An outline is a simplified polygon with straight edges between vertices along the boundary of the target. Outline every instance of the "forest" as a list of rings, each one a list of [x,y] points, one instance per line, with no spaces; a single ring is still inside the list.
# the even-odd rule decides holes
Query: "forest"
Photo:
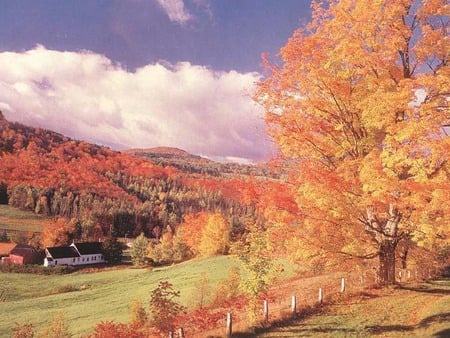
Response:
[[[118,237],[135,237],[142,232],[149,237],[158,238],[168,229],[174,230],[186,215],[202,211],[222,213],[231,222],[233,237],[242,232],[244,217],[257,217],[254,201],[244,202],[243,198],[235,194],[235,187],[247,184],[252,185],[252,179],[248,174],[241,178],[239,173],[232,177],[185,172],[170,165],[163,166],[152,161],[69,138],[54,132],[9,122],[3,118],[0,124],[0,151],[2,163],[0,170],[0,197],[2,203],[8,203],[15,207],[58,218],[61,217],[73,221],[76,230],[74,236],[83,239],[98,239],[112,232]]]

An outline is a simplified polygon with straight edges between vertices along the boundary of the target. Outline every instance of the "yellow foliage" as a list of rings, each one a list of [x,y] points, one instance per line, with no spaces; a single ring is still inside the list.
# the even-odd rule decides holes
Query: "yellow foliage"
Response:
[[[229,247],[230,239],[230,225],[219,212],[208,216],[207,222],[203,230],[198,250],[199,255],[203,257],[208,257],[213,256],[219,254],[223,254],[227,253]]]
[[[313,20],[307,27],[297,30],[281,50],[282,65],[270,68],[271,74],[259,84],[256,99],[265,109],[269,132],[293,168],[291,182],[297,185],[296,200],[304,221],[304,232],[315,239],[299,234],[297,240],[288,241],[296,257],[305,258],[326,251],[344,251],[354,253],[366,253],[384,241],[401,240],[411,235],[417,245],[431,247],[439,241],[450,241],[450,234],[442,231],[443,224],[450,224],[450,177],[449,173],[450,139],[441,129],[449,120],[450,71],[448,61],[450,46],[448,19],[442,20],[441,15],[448,15],[450,7],[445,0],[400,1],[342,0],[329,2],[329,7],[313,2]]]

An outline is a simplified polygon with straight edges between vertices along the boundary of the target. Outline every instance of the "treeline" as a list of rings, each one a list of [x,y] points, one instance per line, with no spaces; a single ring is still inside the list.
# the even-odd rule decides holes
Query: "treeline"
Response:
[[[222,213],[229,221],[232,226],[232,235],[237,236],[242,229],[245,218],[256,217],[255,207],[250,203],[243,203],[239,196],[239,188],[241,181],[203,175],[190,175],[170,166],[164,167],[155,164],[145,159],[113,151],[108,148],[77,141],[50,131],[1,120],[0,128],[0,203],[8,203],[12,206],[50,216],[67,218],[75,222],[79,237],[94,238],[113,232],[120,237],[128,236],[133,237],[143,232],[146,236],[159,238],[168,228],[175,229],[185,215],[202,211]]]
[[[207,175],[217,177],[231,175],[251,176],[260,177],[268,177],[276,179],[280,178],[281,175],[279,170],[272,169],[269,165],[265,164],[250,165],[235,163],[222,163],[213,161],[183,152],[181,157],[178,153],[170,153],[170,149],[165,152],[155,151],[154,153],[151,148],[144,150],[132,150],[128,153],[144,158],[148,159],[157,165],[164,167],[173,167],[185,173],[194,174]]]
[[[114,231],[115,235],[121,237],[135,237],[142,232],[149,237],[159,238],[169,226],[173,231],[183,219],[184,215],[190,214],[202,211],[219,212],[228,217],[232,225],[232,235],[237,236],[243,228],[244,219],[255,216],[256,212],[254,207],[250,205],[246,206],[223,196],[221,192],[203,189],[191,189],[169,178],[165,180],[154,180],[133,177],[129,178],[132,183],[124,187],[129,194],[127,198],[110,198],[93,193],[45,187],[36,187],[28,185],[19,185],[8,188],[9,204],[15,207],[50,216],[76,219],[79,236],[86,238],[98,237]]]

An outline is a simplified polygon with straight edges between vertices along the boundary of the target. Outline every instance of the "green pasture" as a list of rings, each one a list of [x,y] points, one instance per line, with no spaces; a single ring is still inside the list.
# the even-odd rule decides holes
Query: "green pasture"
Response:
[[[235,259],[221,256],[208,259],[191,261],[171,266],[152,269],[139,269],[127,268],[88,273],[75,273],[67,275],[45,276],[40,275],[0,273],[0,294],[3,294],[0,304],[0,337],[8,337],[15,323],[31,322],[38,331],[59,311],[63,310],[73,336],[77,336],[91,332],[94,326],[101,321],[112,320],[123,322],[129,321],[129,306],[134,299],[140,299],[144,304],[148,303],[150,293],[161,280],[168,280],[173,284],[175,289],[181,292],[180,301],[186,305],[193,304],[197,284],[205,274],[208,278],[212,290],[222,280],[228,276],[230,268],[239,264]]]
[[[8,205],[0,205],[0,230],[15,230],[28,232],[41,232],[45,224],[49,219],[45,217],[34,213],[29,211],[23,211],[19,209],[12,207]]]
[[[400,337],[450,337],[450,280],[443,280],[426,283],[409,284],[402,287],[376,291],[372,290],[344,301],[340,301],[335,304],[328,305],[316,314],[308,317],[290,321],[279,327],[270,329],[266,332],[255,335],[259,337],[389,337],[395,338]]]

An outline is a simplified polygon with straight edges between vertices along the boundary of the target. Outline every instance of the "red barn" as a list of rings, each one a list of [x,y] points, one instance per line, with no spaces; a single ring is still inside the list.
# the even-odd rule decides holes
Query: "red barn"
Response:
[[[38,264],[41,258],[39,254],[36,250],[36,249],[28,245],[25,245],[17,244],[11,251],[9,255],[9,261],[10,263],[23,265],[24,264]]]

